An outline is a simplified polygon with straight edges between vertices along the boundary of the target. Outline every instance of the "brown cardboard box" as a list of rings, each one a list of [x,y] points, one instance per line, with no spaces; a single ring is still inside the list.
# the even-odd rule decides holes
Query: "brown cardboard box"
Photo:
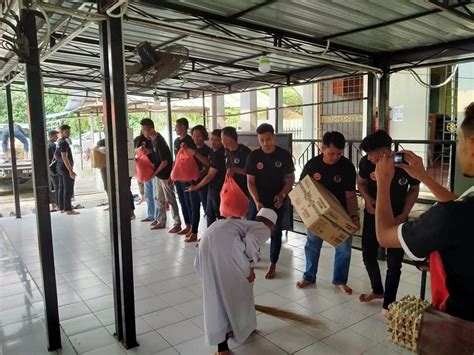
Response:
[[[330,244],[335,247],[340,244],[357,231],[356,226],[352,223],[351,219],[345,210],[333,195],[324,187],[309,176],[305,176],[289,194],[292,203],[297,212],[305,225],[313,234],[317,235]]]
[[[92,161],[91,159],[92,167],[95,168],[105,168],[106,166],[106,155],[102,153],[96,149],[92,149],[92,157],[91,155]]]

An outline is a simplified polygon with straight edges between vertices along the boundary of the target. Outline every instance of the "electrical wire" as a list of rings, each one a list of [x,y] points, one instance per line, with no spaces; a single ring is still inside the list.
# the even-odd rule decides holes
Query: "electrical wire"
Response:
[[[450,76],[443,82],[439,84],[433,85],[425,83],[416,72],[412,69],[408,69],[408,70],[418,83],[423,86],[427,88],[440,88],[444,86],[450,82],[454,77],[457,71],[459,65],[455,65],[454,69]]]
[[[50,19],[43,7],[36,2],[35,1],[34,6],[43,16],[47,26],[47,31],[43,38],[40,42],[39,51],[41,52],[48,45],[50,36],[51,36],[52,28],[51,24]]]
[[[107,15],[113,18],[120,18],[126,14],[128,7],[128,0],[122,0],[122,4],[120,4],[120,1],[119,1],[106,11]],[[121,10],[119,14],[114,14],[113,11],[119,6],[121,6]]]

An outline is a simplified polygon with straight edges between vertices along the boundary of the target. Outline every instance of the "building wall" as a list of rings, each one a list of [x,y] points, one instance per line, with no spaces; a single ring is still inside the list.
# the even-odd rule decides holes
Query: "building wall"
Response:
[[[394,108],[403,106],[403,120],[399,122],[390,120],[390,133],[393,139],[424,140],[428,138],[429,94],[429,90],[421,85],[406,71],[392,74],[390,78],[390,93],[389,104],[392,109],[392,117],[393,119]],[[425,161],[427,157],[427,145],[409,144],[402,147],[411,150],[422,156]],[[423,81],[429,83],[429,68],[416,69],[416,71]]]

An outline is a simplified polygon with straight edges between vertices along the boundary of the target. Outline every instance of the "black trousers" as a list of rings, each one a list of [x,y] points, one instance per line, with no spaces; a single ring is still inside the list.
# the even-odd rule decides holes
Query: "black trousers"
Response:
[[[72,210],[71,199],[73,195],[74,179],[71,178],[68,171],[66,167],[62,162],[58,161],[57,165],[58,179],[59,180],[58,187],[57,200],[60,210],[68,211]]]
[[[58,204],[58,197],[57,197],[59,186],[59,178],[58,174],[51,174],[50,178],[51,186],[50,203],[54,204]]]
[[[207,220],[207,227],[208,227],[214,222],[218,219],[222,218],[220,214],[220,197],[219,193],[211,191],[211,189],[208,189],[207,198],[206,214]]]
[[[395,302],[400,279],[402,263],[404,252],[402,248],[387,248],[387,270],[385,284],[385,291],[382,283],[379,266],[377,258],[377,254],[379,246],[376,236],[375,223],[375,216],[369,214],[365,210],[362,237],[362,246],[363,260],[370,279],[373,294],[384,294],[383,308],[387,310],[390,303]]]

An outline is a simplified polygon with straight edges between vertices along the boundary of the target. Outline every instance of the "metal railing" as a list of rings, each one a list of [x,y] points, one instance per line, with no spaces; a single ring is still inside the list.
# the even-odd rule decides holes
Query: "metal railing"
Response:
[[[396,151],[404,149],[411,150],[422,157],[425,163],[429,175],[436,181],[454,192],[456,153],[456,142],[452,140],[393,140],[393,149]],[[320,154],[322,146],[322,139],[293,139],[293,151],[295,162],[297,172],[302,170],[305,164],[312,158]],[[358,165],[360,160],[364,154],[360,148],[361,140],[347,140],[344,152],[344,156],[351,160],[358,171]],[[441,154],[436,156],[433,152],[435,146],[441,147]]]

